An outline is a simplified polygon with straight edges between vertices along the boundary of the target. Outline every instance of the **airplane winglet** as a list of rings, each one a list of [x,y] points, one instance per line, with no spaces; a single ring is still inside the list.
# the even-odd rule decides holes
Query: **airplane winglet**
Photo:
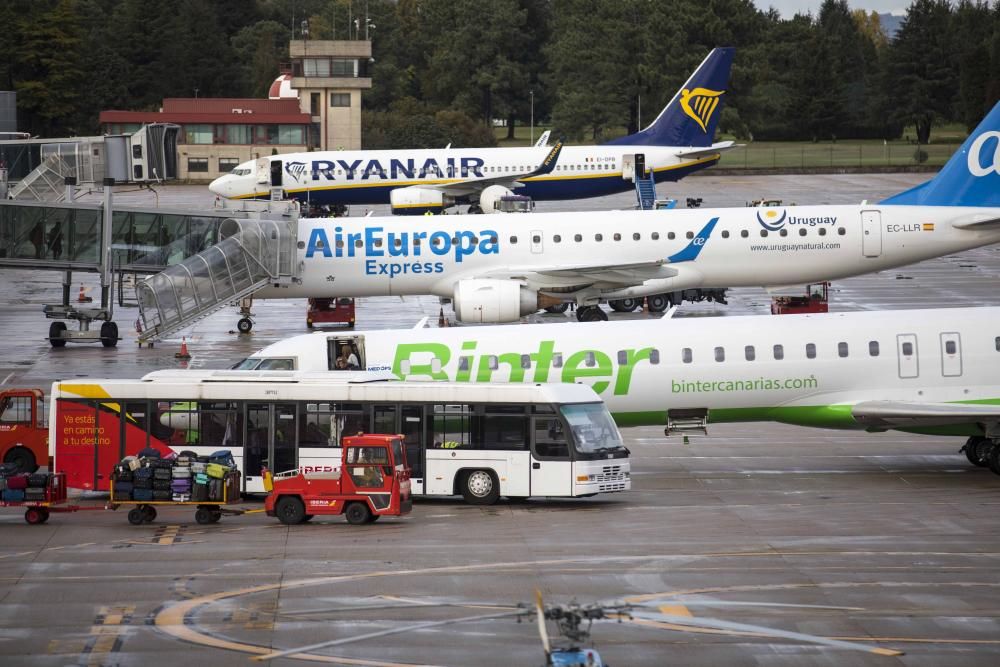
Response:
[[[561,138],[554,146],[543,161],[541,165],[534,171],[527,175],[529,176],[527,177],[547,174],[553,171],[555,167],[565,141]]]
[[[705,226],[689,243],[684,249],[666,258],[666,262],[673,263],[692,261],[696,260],[701,251],[704,247],[719,219],[720,218],[716,217],[710,220]]]

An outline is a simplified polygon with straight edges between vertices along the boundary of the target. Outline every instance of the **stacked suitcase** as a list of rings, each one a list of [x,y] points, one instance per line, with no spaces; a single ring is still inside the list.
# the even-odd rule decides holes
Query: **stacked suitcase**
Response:
[[[46,473],[35,473],[31,474],[17,473],[16,467],[10,464],[1,464],[0,469],[0,500],[7,503],[36,502],[46,502],[49,483],[51,475]]]
[[[191,452],[183,452],[178,456],[171,455],[167,459],[149,455],[140,457],[128,456],[115,466],[113,473],[113,501],[154,502],[224,502],[224,481],[227,476],[235,473],[235,463],[229,450],[220,450],[209,456],[198,456]]]

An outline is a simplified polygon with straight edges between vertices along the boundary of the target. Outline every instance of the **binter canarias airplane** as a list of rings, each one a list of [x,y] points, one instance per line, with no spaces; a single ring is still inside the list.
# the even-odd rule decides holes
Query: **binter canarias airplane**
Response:
[[[735,49],[715,48],[649,126],[639,132],[596,146],[566,146],[553,169],[545,169],[543,162],[549,152],[544,145],[520,148],[415,149],[307,152],[264,157],[244,163],[212,182],[209,190],[225,198],[270,198],[272,188],[280,188],[286,196],[315,205],[390,204],[395,214],[438,212],[456,203],[471,203],[491,212],[499,198],[517,193],[538,200],[585,199],[634,189],[634,175],[650,169],[656,181],[674,181],[719,162],[721,152],[733,147],[733,141],[713,142],[722,109]]]
[[[597,305],[602,299],[634,306],[637,297],[661,295],[683,289],[755,286],[780,287],[837,279],[896,267],[1000,241],[1000,107],[999,103],[933,180],[876,204],[651,211],[618,211],[486,216],[425,216],[417,219],[381,218],[301,219],[298,228],[300,281],[259,291],[258,298],[406,295],[430,294],[452,299],[459,321],[489,323],[512,321],[541,309],[576,301],[580,320],[608,319]],[[664,310],[666,300],[651,299],[652,310]]]
[[[237,368],[251,370],[332,370],[338,357],[346,358],[345,346],[367,370],[388,370],[403,379],[501,383],[546,382],[587,383],[602,397],[620,426],[665,425],[668,433],[705,429],[707,423],[769,421],[824,428],[890,430],[970,437],[966,449],[970,460],[1000,473],[1000,438],[1000,307],[713,318],[686,318],[576,324],[544,324],[374,331],[336,334],[325,332],[296,336],[271,345],[244,360]]]

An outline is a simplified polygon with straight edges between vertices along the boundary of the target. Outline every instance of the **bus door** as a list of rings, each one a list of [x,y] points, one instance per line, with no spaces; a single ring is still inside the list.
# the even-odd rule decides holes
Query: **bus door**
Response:
[[[424,462],[424,429],[423,406],[403,405],[401,411],[400,433],[405,436],[405,443],[407,463],[411,471],[412,492],[416,494],[423,494]]]
[[[535,496],[561,495],[565,496],[572,494],[572,464],[570,456],[570,447],[562,420],[553,412],[549,414],[535,414],[532,419],[530,495]],[[536,406],[536,411],[548,409],[543,406]]]
[[[297,465],[296,420],[296,404],[247,403],[246,430],[243,471],[247,491],[254,491],[262,487],[261,469],[265,466],[274,473],[278,473],[296,469]]]

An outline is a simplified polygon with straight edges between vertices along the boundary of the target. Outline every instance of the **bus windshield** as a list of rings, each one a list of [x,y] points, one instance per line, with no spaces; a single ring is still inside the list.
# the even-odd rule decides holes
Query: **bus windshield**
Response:
[[[563,405],[559,410],[569,425],[571,430],[573,443],[577,452],[583,455],[603,454],[623,450],[624,446],[619,432],[606,407],[600,403]]]

